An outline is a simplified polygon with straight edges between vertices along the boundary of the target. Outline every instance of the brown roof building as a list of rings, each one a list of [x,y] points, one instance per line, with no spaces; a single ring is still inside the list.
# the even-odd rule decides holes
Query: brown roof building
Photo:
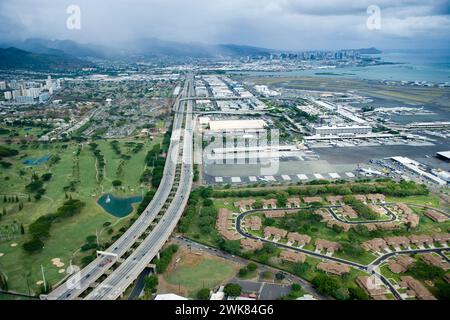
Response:
[[[449,219],[447,216],[435,210],[427,210],[425,213],[425,215],[434,221],[440,223],[448,221]]]
[[[405,272],[415,263],[414,259],[406,255],[400,255],[395,259],[391,259],[388,263],[389,268],[392,272],[397,274]]]
[[[343,216],[354,219],[359,217],[357,213],[351,206],[347,205],[343,205],[342,208],[342,212]]]
[[[367,197],[368,202],[369,201],[376,202],[384,202],[385,200],[385,196],[382,194],[371,194],[367,195]]]
[[[351,271],[349,266],[338,263],[330,262],[320,262],[317,266],[316,268],[327,273],[336,275],[340,276]]]
[[[336,220],[332,220],[332,219],[327,222],[327,226],[331,228],[336,225],[337,226],[343,230],[341,231],[348,232],[353,225]]]
[[[266,218],[280,218],[285,216],[286,215],[286,211],[282,210],[272,210],[270,211],[264,211],[264,214]]]
[[[319,215],[323,218],[322,221],[322,222],[326,222],[330,220],[334,219],[327,209],[322,208],[314,211],[314,214]]]
[[[413,235],[409,236],[411,243],[417,246],[422,246],[426,245],[430,246],[433,245],[434,241],[432,237],[427,235]]]
[[[216,223],[216,228],[221,235],[227,240],[236,240],[240,238],[242,237],[235,231],[237,230],[233,230],[232,225],[233,214],[229,209],[219,208]]]
[[[305,254],[291,251],[289,250],[283,250],[280,255],[280,258],[281,260],[295,263],[301,263],[305,262],[306,257]]]
[[[432,253],[424,253],[426,254],[421,254],[420,257],[422,260],[430,265],[432,265],[440,268],[446,271],[450,269],[450,263],[449,263],[444,260],[439,256]]]
[[[386,237],[385,240],[388,245],[393,247],[396,248],[401,248],[401,246],[406,247],[407,247],[410,245],[410,241],[407,237],[403,236],[396,236],[392,237]]]
[[[406,224],[407,224],[412,228],[418,227],[420,219],[419,216],[413,213],[408,213],[404,215],[401,220]]]
[[[253,231],[257,231],[261,229],[262,223],[261,218],[258,216],[253,215],[246,219],[246,225]]]
[[[450,272],[449,274],[445,274],[444,279],[446,282],[450,284]]]
[[[373,276],[359,276],[356,278],[356,282],[372,299],[377,300],[387,300],[386,293],[389,293],[385,286],[381,283]]]
[[[274,227],[270,227],[270,226],[264,228],[264,235],[266,238],[269,237],[273,236],[274,238],[274,240],[278,240],[282,238],[286,237],[288,231]]]
[[[297,242],[299,246],[303,246],[310,243],[311,239],[311,237],[307,235],[300,234],[298,233],[292,232],[287,234],[288,241],[293,243]]]
[[[368,207],[374,212],[381,215],[386,213],[386,210],[381,206],[373,204],[369,204]]]
[[[260,249],[263,247],[263,243],[259,240],[255,240],[247,238],[243,238],[245,239],[241,239],[241,246],[243,250],[248,251],[253,251],[259,249]]]
[[[287,204],[291,207],[300,207],[301,202],[300,198],[292,197],[287,199]]]
[[[376,223],[375,225],[378,230],[385,230],[389,231],[394,230],[399,228],[399,224],[398,224],[394,222],[382,222],[384,223],[379,222],[381,223]]]
[[[367,251],[381,252],[385,250],[388,246],[385,240],[380,238],[376,238],[363,242],[361,246]]]
[[[367,223],[362,225],[367,228],[368,231],[373,231],[378,229],[377,224],[375,223]]]
[[[399,283],[400,287],[410,289],[406,292],[411,296],[416,297],[421,300],[436,300],[436,299],[428,290],[425,286],[424,286],[418,281],[410,276],[404,276],[400,278],[401,282]]]
[[[366,202],[366,196],[364,195],[353,195],[353,197],[357,200],[362,202]]]
[[[263,208],[266,209],[275,209],[277,206],[277,200],[275,199],[264,199],[262,200]]]
[[[433,234],[433,237],[434,241],[439,243],[445,245],[448,243],[446,242],[450,242],[450,234],[448,233],[435,233],[437,234]]]
[[[397,211],[406,214],[410,214],[414,212],[405,204],[403,203],[396,203],[393,207],[395,211]]]
[[[251,199],[246,199],[235,202],[234,205],[235,207],[240,209],[242,211],[252,210],[252,206],[255,202],[255,200]]]
[[[330,204],[335,205],[343,202],[343,196],[339,195],[335,196],[327,196],[326,199]]]
[[[331,253],[332,253],[341,249],[343,247],[338,243],[326,240],[320,239],[315,240],[316,250],[320,251],[325,250]]]
[[[303,201],[308,204],[313,203],[318,203],[322,202],[322,198],[320,197],[305,197],[304,196]]]

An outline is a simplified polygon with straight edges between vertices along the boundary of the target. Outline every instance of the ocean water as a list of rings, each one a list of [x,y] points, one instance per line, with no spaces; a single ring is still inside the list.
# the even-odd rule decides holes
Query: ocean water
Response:
[[[450,82],[450,52],[438,51],[424,52],[426,51],[411,52],[387,51],[380,54],[371,56],[380,58],[385,62],[390,62],[395,64],[372,66],[360,67],[346,67],[331,69],[317,69],[286,72],[237,72],[246,74],[259,75],[290,76],[313,76],[354,78],[372,80],[417,81],[424,81],[438,83]]]

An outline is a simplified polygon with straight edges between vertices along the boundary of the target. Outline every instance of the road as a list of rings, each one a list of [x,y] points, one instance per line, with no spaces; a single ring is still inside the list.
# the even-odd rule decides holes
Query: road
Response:
[[[150,203],[132,226],[112,245],[105,251],[117,256],[113,258],[110,256],[101,255],[80,271],[69,277],[67,281],[58,287],[44,298],[49,300],[74,299],[91,286],[115,264],[119,258],[123,256],[149,228],[159,215],[170,209],[165,206],[167,200],[171,198],[171,191],[174,184],[177,166],[179,158],[181,135],[184,116],[182,111],[185,103],[181,102],[181,98],[188,96],[189,88],[192,84],[192,81],[186,81],[184,88],[176,103],[176,108],[178,112],[175,113],[170,144],[168,152],[162,180],[159,187]],[[154,233],[160,236],[165,234],[157,231],[162,227],[158,227]],[[187,187],[184,191],[191,191]],[[158,222],[157,226],[162,224]],[[191,103],[187,103],[192,107]]]

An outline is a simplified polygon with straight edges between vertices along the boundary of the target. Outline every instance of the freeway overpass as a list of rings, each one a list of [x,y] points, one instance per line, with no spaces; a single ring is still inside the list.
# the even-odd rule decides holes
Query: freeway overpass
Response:
[[[118,259],[125,255],[139,239],[160,216],[170,211],[170,207],[166,201],[175,199],[172,191],[176,177],[182,138],[181,136],[184,113],[183,113],[185,102],[180,101],[192,91],[192,80],[186,81],[183,91],[177,99],[171,139],[163,175],[160,185],[151,202],[135,222],[118,240],[105,251],[115,256],[115,259],[108,255],[101,255],[80,271],[74,274],[64,283],[57,288],[44,298],[50,300],[61,300],[74,299],[78,297],[91,286],[95,286],[96,281],[115,265]],[[163,217],[156,226],[147,238],[152,237],[152,238],[164,236],[164,232],[157,232],[163,227],[157,227],[164,224],[165,228],[170,227],[164,223],[167,219]],[[186,184],[184,191],[188,192],[183,197],[187,200],[190,190],[189,183],[186,183],[186,178],[182,181]],[[157,244],[163,243],[168,239],[168,235],[166,239],[161,238]],[[188,107],[192,107],[191,103],[188,103]],[[186,164],[183,170],[187,170]],[[185,141],[187,136],[183,136]],[[186,153],[186,157],[190,156]]]

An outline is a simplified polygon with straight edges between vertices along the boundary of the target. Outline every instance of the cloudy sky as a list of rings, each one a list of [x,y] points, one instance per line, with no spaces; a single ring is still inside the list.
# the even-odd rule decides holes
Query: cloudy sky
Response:
[[[94,0],[0,0],[0,41],[21,40],[32,37],[55,39],[70,39],[82,42],[97,43],[119,43],[126,40],[155,37],[160,39],[187,42],[223,43],[245,44],[280,49],[331,49],[375,46],[384,49],[411,48],[450,48],[450,0],[444,0]],[[81,11],[81,30],[70,30],[65,26],[69,15],[66,11],[69,5],[78,5]],[[367,12],[370,5],[375,5],[380,8],[380,19],[367,26],[367,20],[372,18]]]

